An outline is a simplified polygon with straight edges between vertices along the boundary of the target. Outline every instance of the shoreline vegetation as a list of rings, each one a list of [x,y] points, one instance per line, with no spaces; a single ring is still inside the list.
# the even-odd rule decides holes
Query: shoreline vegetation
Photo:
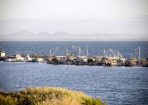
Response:
[[[0,92],[0,104],[3,105],[107,105],[103,102],[98,98],[93,98],[89,96],[84,93],[77,91],[69,90],[64,88],[50,87],[38,87],[34,88],[29,88],[22,90],[18,92]]]

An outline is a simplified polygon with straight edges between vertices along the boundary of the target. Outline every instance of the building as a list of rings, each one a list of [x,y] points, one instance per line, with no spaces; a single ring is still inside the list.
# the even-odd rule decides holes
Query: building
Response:
[[[0,57],[5,57],[6,55],[5,51],[0,51]]]

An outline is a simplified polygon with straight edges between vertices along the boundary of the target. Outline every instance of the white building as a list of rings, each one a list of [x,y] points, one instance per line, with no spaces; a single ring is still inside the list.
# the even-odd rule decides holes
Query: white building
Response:
[[[3,51],[0,51],[0,57],[5,57],[6,55],[7,54]]]

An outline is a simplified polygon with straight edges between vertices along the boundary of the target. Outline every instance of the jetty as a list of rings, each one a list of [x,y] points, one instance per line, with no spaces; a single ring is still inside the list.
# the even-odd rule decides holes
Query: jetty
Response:
[[[16,53],[16,55],[7,55],[5,51],[0,51],[0,61],[7,62],[29,62],[44,63],[58,65],[62,64],[63,65],[87,65],[94,66],[92,65],[99,66],[122,66],[131,67],[135,66],[148,67],[148,58],[141,58],[141,49],[140,47],[136,48],[136,55],[132,57],[128,57],[128,58],[123,56],[123,55],[120,51],[112,49],[103,49],[103,53],[101,56],[97,56],[89,55],[89,52],[88,47],[81,49],[80,47],[72,46],[73,51],[70,51],[66,46],[65,50],[65,54],[64,56],[58,55],[56,54],[59,49],[60,49],[59,47],[55,48],[49,50],[49,54],[48,56],[43,55],[31,54],[23,55],[19,53]]]

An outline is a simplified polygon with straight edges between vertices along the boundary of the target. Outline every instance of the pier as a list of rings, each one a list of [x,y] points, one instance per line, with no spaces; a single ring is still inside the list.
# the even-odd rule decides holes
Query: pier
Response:
[[[56,49],[51,49],[49,50],[49,54],[48,56],[42,55],[32,54],[22,55],[18,53],[15,55],[6,55],[8,54],[4,51],[0,51],[0,61],[7,62],[33,62],[40,63],[40,62],[49,64],[60,65],[60,64],[65,65],[87,65],[94,66],[92,65],[99,66],[122,66],[131,67],[135,66],[148,67],[148,58],[141,58],[141,51],[140,47],[136,48],[135,53],[137,54],[133,57],[128,58],[124,57],[123,57],[122,53],[117,50],[111,49],[105,49],[103,50],[103,54],[100,56],[90,56],[89,54],[88,47],[86,47],[86,48],[83,52],[86,52],[82,54],[82,50],[80,47],[78,47],[72,46],[73,51],[70,52],[66,46],[65,53],[65,55],[63,56],[60,55],[56,55],[56,53],[59,49],[59,47],[55,48]]]

